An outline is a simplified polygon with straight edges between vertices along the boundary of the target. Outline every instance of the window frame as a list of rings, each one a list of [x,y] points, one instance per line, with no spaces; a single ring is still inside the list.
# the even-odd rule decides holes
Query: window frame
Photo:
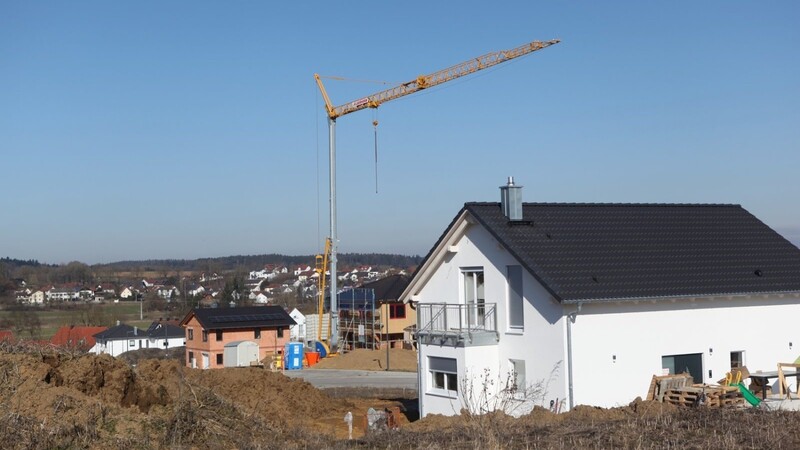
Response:
[[[521,265],[506,265],[506,295],[507,325],[509,331],[518,333],[524,331],[525,327],[524,308],[525,304],[524,287],[524,273]],[[511,277],[518,275],[518,279],[514,280]],[[518,283],[518,293],[514,285]],[[511,318],[519,317],[518,322]]]
[[[460,267],[460,303],[467,307],[467,315],[466,319],[468,325],[484,326],[486,319],[486,272],[483,266]],[[470,301],[468,294],[471,293],[475,297]],[[473,280],[468,286],[468,279]]]
[[[389,303],[389,319],[403,319],[407,318],[406,303]],[[401,311],[401,314],[397,313]]]
[[[217,353],[216,356],[216,363],[218,366],[223,365],[224,365],[223,358],[223,353]]]
[[[215,330],[215,340],[218,341],[218,342],[223,340],[223,331],[221,330]]]
[[[518,398],[524,398],[527,390],[526,369],[525,359],[509,359],[509,386],[506,386],[513,395]]]
[[[254,339],[261,339],[261,329],[259,328],[254,328]]]
[[[457,359],[451,358],[428,356],[428,378],[429,384],[428,393],[451,398],[458,398],[459,389]]]
[[[276,332],[277,338],[283,338],[284,336],[284,328],[279,327]]]
[[[202,342],[208,342],[208,331],[206,330],[202,330]]]

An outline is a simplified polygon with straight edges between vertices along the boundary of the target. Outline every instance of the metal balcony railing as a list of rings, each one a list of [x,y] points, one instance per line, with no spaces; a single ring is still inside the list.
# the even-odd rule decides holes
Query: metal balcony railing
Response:
[[[466,339],[470,341],[478,334],[494,333],[496,339],[498,335],[497,330],[496,303],[453,304],[445,303],[420,303],[417,307],[417,315],[418,321],[417,328],[419,336],[434,336],[444,338],[454,338],[455,343]]]

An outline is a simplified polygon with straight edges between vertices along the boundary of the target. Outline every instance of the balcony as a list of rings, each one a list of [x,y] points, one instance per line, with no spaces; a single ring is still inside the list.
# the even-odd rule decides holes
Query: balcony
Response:
[[[487,345],[495,345],[499,340],[499,334],[497,330],[497,322],[496,303],[484,303],[472,304],[420,303],[417,307],[417,339],[420,344],[431,345],[444,345],[456,347]]]

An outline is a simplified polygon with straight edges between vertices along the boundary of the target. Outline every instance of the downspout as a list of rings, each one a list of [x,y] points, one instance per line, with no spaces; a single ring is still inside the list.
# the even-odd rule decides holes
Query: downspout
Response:
[[[582,303],[578,302],[576,311],[567,315],[567,355],[568,377],[569,410],[573,410],[574,404],[573,377],[573,370],[572,339],[572,324],[575,322],[577,315],[581,310]]]
[[[416,328],[414,332],[417,346],[417,356],[418,360],[417,381],[418,403],[419,418],[424,418],[423,403],[423,392],[421,392],[422,382],[422,368],[421,345],[419,337],[420,323],[421,318],[420,318],[419,311],[416,315]],[[417,311],[414,301],[410,300],[408,304],[411,306],[412,310]]]

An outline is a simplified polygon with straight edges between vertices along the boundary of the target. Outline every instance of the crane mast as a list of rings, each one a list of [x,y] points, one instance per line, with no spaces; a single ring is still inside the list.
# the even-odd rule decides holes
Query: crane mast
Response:
[[[335,107],[323,85],[320,74],[313,75],[325,103],[329,126],[330,226],[330,299],[331,337],[329,344],[334,351],[337,344],[338,311],[337,298],[337,249],[338,245],[336,211],[335,127],[337,118],[367,108],[376,108],[389,101],[421,91],[514,59],[559,43],[559,38],[548,41],[534,41],[509,50],[493,52],[427,75],[422,75],[411,81]]]

